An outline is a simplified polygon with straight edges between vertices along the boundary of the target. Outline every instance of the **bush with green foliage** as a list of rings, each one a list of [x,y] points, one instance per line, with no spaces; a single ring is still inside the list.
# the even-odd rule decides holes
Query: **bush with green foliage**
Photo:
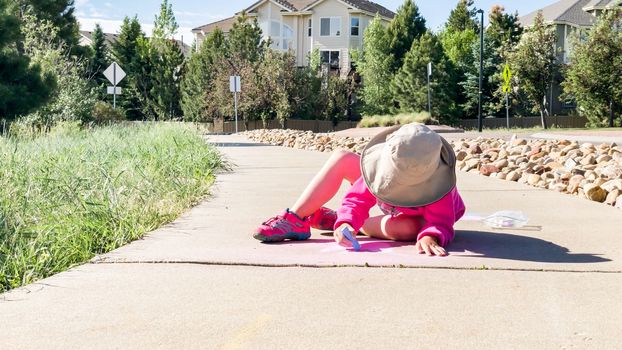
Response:
[[[90,122],[97,124],[107,124],[122,121],[126,119],[123,109],[117,108],[115,109],[111,104],[101,101],[95,102],[92,112]]]
[[[435,125],[439,123],[427,112],[420,112],[418,113],[408,113],[393,115],[382,115],[366,116],[361,120],[357,126],[362,128],[371,127],[384,127],[388,126],[409,124],[414,122],[429,125]]]

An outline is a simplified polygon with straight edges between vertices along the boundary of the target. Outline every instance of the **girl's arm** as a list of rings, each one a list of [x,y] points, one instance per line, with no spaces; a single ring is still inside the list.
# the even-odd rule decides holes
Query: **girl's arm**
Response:
[[[454,230],[453,226],[457,220],[461,217],[464,211],[464,205],[455,187],[454,189],[438,201],[429,205],[425,206],[423,217],[425,221],[423,226],[417,238],[419,241],[422,237],[429,236],[435,237],[440,245],[444,247],[454,239]]]
[[[370,209],[376,204],[377,200],[369,191],[364,180],[361,176],[352,186],[346,194],[342,202],[341,206],[337,211],[337,220],[334,227],[335,229],[346,223],[351,225],[355,232],[359,231],[368,217]]]

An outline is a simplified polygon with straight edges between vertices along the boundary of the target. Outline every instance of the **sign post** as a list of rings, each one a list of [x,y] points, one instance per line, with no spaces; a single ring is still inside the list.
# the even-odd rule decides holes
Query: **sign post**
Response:
[[[235,130],[237,134],[238,132],[238,122],[237,101],[237,93],[241,92],[241,80],[240,76],[230,76],[230,92],[234,92],[234,100],[235,122]]]
[[[506,64],[503,73],[504,83],[502,89],[503,87],[503,92],[505,93],[506,111],[507,128],[509,129],[510,128],[509,117],[509,93],[511,90],[511,82],[512,74],[510,68],[508,64]]]
[[[103,73],[106,78],[114,85],[107,88],[107,94],[113,94],[113,108],[117,109],[116,108],[116,95],[121,93],[121,88],[116,85],[127,75],[116,62],[113,62]]]
[[[429,62],[427,68],[428,89],[428,111],[431,117],[432,114],[431,111],[431,95],[430,78],[432,74],[432,62]]]

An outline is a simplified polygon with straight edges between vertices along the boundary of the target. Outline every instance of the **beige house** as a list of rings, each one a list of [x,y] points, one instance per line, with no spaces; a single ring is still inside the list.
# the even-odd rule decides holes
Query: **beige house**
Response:
[[[272,42],[271,48],[278,50],[292,50],[295,55],[297,66],[303,66],[308,64],[308,56],[316,47],[320,52],[322,63],[328,64],[331,69],[339,71],[343,75],[348,74],[351,66],[350,50],[361,48],[363,40],[363,33],[373,18],[378,14],[386,25],[395,16],[393,12],[378,4],[365,0],[260,0],[243,10],[252,18],[256,18],[265,38],[270,38]],[[226,34],[235,22],[239,13],[232,17],[193,29],[196,44],[200,45],[204,37],[216,28],[220,28]]]

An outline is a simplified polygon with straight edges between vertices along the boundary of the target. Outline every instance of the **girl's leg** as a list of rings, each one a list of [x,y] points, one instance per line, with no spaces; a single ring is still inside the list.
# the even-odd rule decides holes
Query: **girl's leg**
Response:
[[[334,151],[329,159],[315,176],[295,203],[290,209],[300,217],[308,216],[312,214],[333,197],[339,189],[344,179],[353,184],[361,175],[360,168],[360,157],[358,154],[342,150]]]
[[[376,238],[393,240],[398,241],[416,241],[418,233],[423,225],[423,218],[419,217],[403,215],[394,216],[388,215],[383,215],[381,216],[371,217],[365,221],[362,230],[364,234]]]

